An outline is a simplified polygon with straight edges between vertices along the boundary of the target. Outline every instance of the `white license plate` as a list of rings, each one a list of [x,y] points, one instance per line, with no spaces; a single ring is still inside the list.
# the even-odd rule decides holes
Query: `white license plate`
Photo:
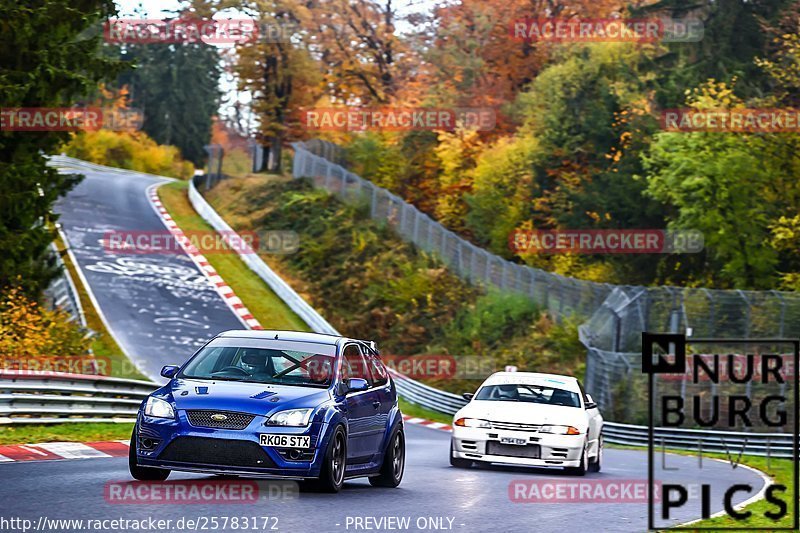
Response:
[[[528,441],[526,439],[509,437],[501,437],[500,442],[504,444],[521,445],[526,445]]]
[[[310,448],[310,436],[285,435],[271,434],[260,434],[260,446],[266,446],[288,448]]]

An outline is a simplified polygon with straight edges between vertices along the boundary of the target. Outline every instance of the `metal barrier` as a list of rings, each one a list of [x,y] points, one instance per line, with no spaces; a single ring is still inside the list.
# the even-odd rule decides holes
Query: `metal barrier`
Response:
[[[659,448],[709,452],[726,453],[735,458],[740,452],[749,455],[789,458],[793,458],[793,435],[786,433],[751,433],[658,427],[654,429],[654,445]],[[610,422],[605,422],[603,430],[604,440],[610,443],[633,446],[648,446],[648,427]]]
[[[55,243],[51,243],[51,252],[57,264],[60,268],[60,274],[53,280],[45,291],[45,295],[47,299],[51,304],[53,308],[59,308],[69,314],[72,320],[77,320],[80,325],[85,328],[87,324],[84,313],[76,287],[72,278],[64,263]]]
[[[0,371],[0,425],[34,423],[89,422],[133,422],[141,402],[159,386],[153,382],[97,376],[51,372]]]

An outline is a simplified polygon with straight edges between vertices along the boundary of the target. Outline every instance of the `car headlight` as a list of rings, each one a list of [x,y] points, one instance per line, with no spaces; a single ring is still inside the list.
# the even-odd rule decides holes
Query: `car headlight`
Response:
[[[292,409],[277,412],[268,418],[267,425],[278,426],[303,427],[309,424],[313,409],[309,408],[305,408],[301,409]]]
[[[175,419],[175,413],[173,407],[166,401],[152,396],[147,399],[144,413],[148,416],[160,418],[166,418]]]
[[[458,418],[454,423],[454,425],[462,427],[483,428],[491,428],[489,421],[484,420],[480,419],[468,418]]]
[[[576,428],[572,426],[550,425],[545,425],[540,428],[540,433],[546,433],[564,435],[579,435],[580,431]]]

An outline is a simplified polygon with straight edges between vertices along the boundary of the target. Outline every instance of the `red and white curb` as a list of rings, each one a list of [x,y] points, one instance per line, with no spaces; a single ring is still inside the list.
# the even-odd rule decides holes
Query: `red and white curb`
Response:
[[[403,415],[404,422],[417,425],[439,430],[451,432],[452,430],[452,426],[439,422],[437,422],[421,418],[408,416],[409,415]]]
[[[182,248],[216,289],[219,294],[231,310],[242,322],[245,326],[251,329],[264,329],[258,321],[244,305],[241,300],[210,264],[205,256],[201,254],[173,219],[161,202],[155,189],[162,184],[155,184],[147,188],[148,198],[154,210]]]
[[[0,445],[0,463],[62,460],[119,457],[126,457],[129,452],[129,441],[105,441],[103,442],[84,443],[68,442],[56,442],[36,444],[14,445]]]

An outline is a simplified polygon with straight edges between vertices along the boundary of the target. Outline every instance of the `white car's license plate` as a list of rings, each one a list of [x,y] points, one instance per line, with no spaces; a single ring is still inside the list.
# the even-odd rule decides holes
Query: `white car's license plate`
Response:
[[[503,444],[522,445],[526,445],[528,441],[526,439],[509,437],[502,437],[499,441]]]
[[[265,446],[291,448],[310,448],[310,436],[285,435],[271,434],[260,434],[260,445]]]

